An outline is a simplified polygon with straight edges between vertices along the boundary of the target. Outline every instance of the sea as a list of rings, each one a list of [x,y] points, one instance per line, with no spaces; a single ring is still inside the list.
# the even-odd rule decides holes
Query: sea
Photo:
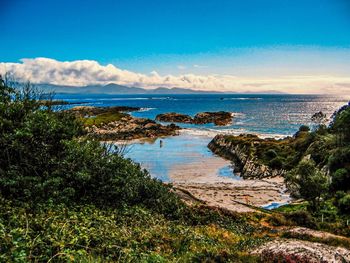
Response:
[[[264,138],[281,138],[295,134],[301,125],[315,126],[310,117],[315,113],[321,111],[326,114],[329,121],[334,112],[343,105],[348,104],[350,96],[304,95],[290,95],[280,94],[276,95],[258,94],[229,94],[139,95],[73,94],[56,94],[55,99],[64,100],[81,105],[104,107],[115,106],[129,106],[138,107],[142,109],[130,114],[136,117],[154,119],[159,113],[174,112],[186,114],[193,116],[199,112],[210,111],[227,111],[233,114],[233,123],[226,126],[216,126],[212,124],[199,125],[185,124],[177,124],[184,128],[178,136],[129,142],[124,153],[126,158],[130,158],[135,162],[140,163],[143,168],[147,169],[152,176],[165,182],[190,181],[199,182],[228,180],[241,180],[241,178],[233,172],[233,166],[230,162],[215,155],[206,147],[215,134],[229,134],[236,135],[246,133],[255,134]],[[73,104],[66,107],[72,107],[77,106]]]

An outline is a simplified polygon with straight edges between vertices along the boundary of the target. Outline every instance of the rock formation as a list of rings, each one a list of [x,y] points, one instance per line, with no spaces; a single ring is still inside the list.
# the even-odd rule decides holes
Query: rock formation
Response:
[[[259,255],[262,262],[301,262],[320,263],[337,262],[341,263],[346,262],[350,262],[350,250],[340,247],[334,247],[319,243],[315,243],[307,241],[297,240],[275,240],[267,243],[254,251],[253,250],[253,254]]]
[[[124,116],[120,120],[111,122],[100,127],[92,126],[87,128],[89,135],[95,138],[102,140],[127,140],[143,138],[152,138],[166,136],[170,136],[177,135],[180,127],[173,124],[167,125],[163,125],[159,124],[152,120],[143,118],[137,118],[130,116]]]
[[[213,123],[218,126],[223,126],[232,123],[232,113],[223,111],[218,111],[220,112],[203,112],[196,114],[194,118],[188,115],[173,112],[169,113],[160,114],[156,116],[156,120],[164,122],[177,122],[181,123],[202,124]]]
[[[272,169],[266,165],[258,161],[256,157],[251,154],[247,146],[243,144],[237,143],[228,139],[225,135],[216,135],[213,139],[208,145],[209,149],[220,156],[233,161],[235,168],[235,172],[239,173],[244,178],[264,178],[269,177],[284,176],[285,171],[281,169]]]
[[[166,125],[161,125],[150,119],[140,118],[133,117],[125,112],[136,111],[141,108],[123,106],[115,107],[101,107],[79,106],[71,109],[69,111],[73,112],[76,116],[82,120],[86,128],[88,135],[99,140],[127,140],[143,138],[153,138],[157,137],[177,135],[180,128],[174,124]]]

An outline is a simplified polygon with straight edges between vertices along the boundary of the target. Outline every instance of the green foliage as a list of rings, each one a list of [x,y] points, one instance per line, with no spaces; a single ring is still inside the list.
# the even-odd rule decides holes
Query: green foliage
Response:
[[[96,125],[94,126],[99,127],[103,125],[111,122],[120,120],[122,118],[127,116],[127,114],[119,112],[110,112],[106,113],[99,114],[96,116],[94,116],[86,118],[83,119],[84,125],[88,127],[91,126]]]
[[[328,162],[329,168],[331,172],[334,172],[339,169],[344,168],[350,169],[350,149],[349,145],[348,147],[341,147],[334,149],[328,160]]]
[[[319,207],[322,197],[327,193],[329,186],[328,182],[328,178],[320,171],[315,167],[315,163],[312,161],[308,161],[304,160],[299,163],[297,167],[290,172],[286,178],[286,182],[288,186],[293,192],[294,196],[299,196],[305,200],[309,201],[311,210],[316,211]]]
[[[248,255],[245,251],[252,246],[260,244],[265,240],[261,238],[243,235],[240,233],[212,223],[194,225],[188,224],[184,221],[171,221],[160,214],[138,206],[121,209],[105,208],[101,209],[93,205],[55,205],[51,203],[45,203],[30,209],[24,206],[17,206],[10,202],[0,199],[1,203],[0,212],[0,262],[46,262],[50,260],[54,262],[112,262],[167,262],[171,261],[184,262],[195,262],[204,259],[212,260],[219,259],[225,262],[257,262],[256,258]]]
[[[350,190],[350,173],[347,169],[343,168],[341,168],[337,170],[333,173],[331,187],[333,191],[344,190],[342,191]]]
[[[343,145],[349,143],[350,141],[350,102],[349,104],[342,107],[336,112],[332,115],[333,119],[330,125],[330,129],[335,133],[337,134],[337,141],[339,145]]]
[[[312,215],[307,211],[303,210],[295,210],[297,211],[292,211],[280,213],[274,213],[268,217],[268,221],[271,225],[276,226],[301,226],[311,228],[316,228],[318,227],[316,222]]]
[[[285,163],[285,158],[281,157],[277,156],[279,157],[276,157],[269,161],[268,165],[272,168],[275,169],[282,169],[283,167],[284,161]]]
[[[287,213],[284,214],[287,220],[291,221],[293,225],[302,226],[312,228],[316,228],[317,224],[315,220],[312,216],[308,211],[296,211]]]
[[[336,194],[335,202],[336,206],[340,209],[341,212],[345,214],[350,215],[350,193],[346,193],[341,191],[338,191]]]
[[[299,131],[302,132],[309,132],[310,131],[310,127],[306,125],[302,125],[299,127]]]
[[[271,159],[276,158],[278,154],[276,152],[274,149],[271,149],[267,150],[265,154],[266,156],[266,158]]]

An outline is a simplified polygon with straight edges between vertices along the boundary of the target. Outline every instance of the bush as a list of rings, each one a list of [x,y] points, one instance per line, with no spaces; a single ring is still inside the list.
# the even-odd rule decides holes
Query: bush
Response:
[[[272,169],[282,169],[283,165],[284,165],[285,159],[281,157],[275,157],[274,159],[270,160],[269,165]]]
[[[349,126],[350,120],[350,101],[349,104],[342,107],[336,112],[334,113],[332,117],[332,121],[330,125],[330,129],[337,135],[337,141],[339,145],[343,145],[349,143],[350,141],[350,124]]]
[[[293,223],[294,225],[307,227],[312,228],[317,228],[317,224],[315,220],[309,212],[305,211],[296,211],[294,212],[284,213],[285,218]]]
[[[267,158],[271,160],[272,159],[276,157],[278,156],[276,155],[278,155],[274,149],[270,149],[268,150],[267,150],[265,154]]]
[[[309,201],[309,207],[313,212],[318,210],[323,196],[327,193],[329,188],[328,181],[327,177],[320,171],[316,167],[314,162],[309,160],[304,160],[299,163],[297,167],[288,174],[285,179],[288,187],[292,192],[293,196],[298,196],[305,199],[305,200]]]
[[[336,149],[329,158],[328,160],[328,164],[331,172],[335,172],[337,170],[341,168],[348,167],[350,167],[350,147],[340,147]]]
[[[350,173],[347,169],[343,168],[336,170],[332,176],[331,190],[332,189],[333,191],[344,190],[342,191],[350,190]]]
[[[341,192],[337,192],[336,199],[335,205],[336,203],[336,205],[342,213],[350,215],[350,195],[349,193]]]
[[[299,131],[302,132],[309,132],[310,131],[310,127],[306,125],[302,125],[299,127]]]

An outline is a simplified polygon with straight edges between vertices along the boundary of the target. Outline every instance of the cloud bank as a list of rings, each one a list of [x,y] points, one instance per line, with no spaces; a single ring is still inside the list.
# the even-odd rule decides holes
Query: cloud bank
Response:
[[[350,94],[350,77],[317,75],[309,76],[291,76],[268,78],[251,78],[228,75],[220,75],[216,74],[208,75],[182,74],[184,75],[159,75],[155,70],[149,74],[143,74],[121,69],[111,64],[105,65],[101,65],[97,61],[89,60],[84,60],[68,61],[63,62],[48,58],[36,58],[32,59],[23,59],[18,63],[0,62],[0,74],[7,72],[11,73],[18,79],[22,81],[30,81],[37,84],[50,84],[76,86],[84,86],[94,84],[102,84],[114,83],[122,85],[147,88],[166,87],[175,87],[190,88],[196,90],[208,90],[234,92],[258,92],[270,90],[291,93],[316,93],[339,94]]]

